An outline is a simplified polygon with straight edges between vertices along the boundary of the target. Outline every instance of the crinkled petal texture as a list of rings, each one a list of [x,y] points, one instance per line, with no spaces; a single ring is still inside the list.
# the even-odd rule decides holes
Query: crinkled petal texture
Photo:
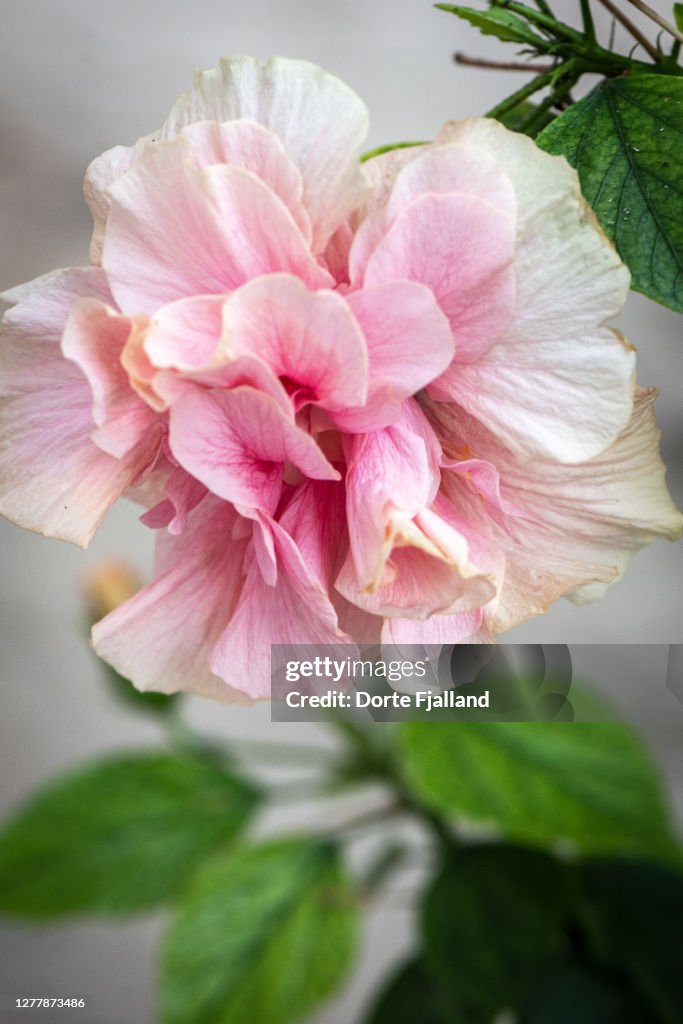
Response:
[[[190,690],[225,701],[268,697],[270,644],[446,643],[485,642],[565,595],[588,601],[619,577],[634,550],[656,537],[676,537],[682,522],[666,491],[650,391],[635,389],[633,348],[607,324],[623,305],[629,276],[581,198],[576,175],[563,160],[541,153],[530,140],[485,119],[447,125],[435,143],[358,161],[368,119],[362,101],[341,81],[306,62],[239,57],[196,75],[192,90],[177,102],[161,131],[98,157],[87,170],[84,192],[94,218],[90,268],[58,271],[9,293],[0,349],[0,512],[25,527],[86,545],[113,501],[126,494],[148,506],[141,521],[157,532],[158,554],[154,581],[94,627],[96,651],[143,690]]]

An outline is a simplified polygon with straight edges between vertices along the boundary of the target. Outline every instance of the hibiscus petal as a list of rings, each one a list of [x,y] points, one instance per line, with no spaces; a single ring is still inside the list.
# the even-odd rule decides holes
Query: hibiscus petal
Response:
[[[153,312],[160,306],[186,296],[230,291],[256,275],[282,270],[294,273],[315,288],[333,283],[329,274],[315,262],[287,207],[257,176],[238,166],[222,165],[199,169],[192,163],[190,143],[181,136],[174,139],[148,144],[127,174],[116,180],[110,188],[111,207],[106,228],[102,261],[114,295],[123,312]]]
[[[96,268],[59,271],[13,291],[8,297],[19,299],[19,304],[4,315],[0,355],[0,512],[12,521],[28,529],[86,546],[113,502],[143,472],[153,458],[155,442],[136,448],[128,459],[119,461],[99,449],[89,437],[93,428],[91,388],[79,368],[63,357],[59,342],[70,308],[75,301],[86,296],[112,301],[102,272]]]
[[[217,164],[230,164],[244,168],[257,176],[278,196],[289,210],[308,245],[311,241],[312,231],[309,216],[302,202],[303,184],[300,172],[285,152],[282,142],[275,134],[254,121],[240,120],[221,123],[214,121],[202,121],[190,125],[182,130],[183,137],[189,140],[195,162],[201,168]]]
[[[450,323],[455,340],[457,362],[472,361],[489,348],[509,325],[514,309],[515,281],[512,267],[514,232],[514,220],[477,196],[449,195],[425,195],[411,203],[395,220],[368,260],[363,282],[366,287],[400,279],[418,281],[430,287]]]
[[[182,299],[164,306],[151,317],[143,346],[151,365],[160,369],[172,367],[182,371],[205,367],[211,363],[222,333],[223,311],[226,295],[200,295]]]
[[[507,335],[514,340],[551,340],[584,336],[619,313],[627,297],[630,279],[628,271],[600,229],[594,215],[582,197],[577,174],[564,158],[546,155],[526,136],[506,129],[492,118],[476,118],[446,125],[438,140],[481,147],[499,162],[514,187],[517,203],[515,262],[517,289],[514,320]]]
[[[222,701],[244,700],[242,693],[212,673],[207,660],[207,652],[225,628],[236,605],[243,583],[242,567],[247,540],[234,540],[232,534],[238,515],[228,504],[207,497],[190,517],[190,528],[179,537],[164,536],[162,567],[158,578],[94,626],[92,636],[96,653],[139,689],[171,693],[186,689]]]
[[[97,428],[90,435],[100,449],[118,458],[122,457],[148,436],[150,431],[160,428],[158,417],[131,387],[128,376],[121,364],[121,354],[130,334],[139,327],[134,320],[118,313],[110,306],[96,299],[81,299],[74,305],[66,323],[62,340],[62,353],[78,365],[88,381],[92,392],[92,418]]]
[[[370,256],[395,219],[410,203],[426,194],[457,194],[478,196],[513,220],[516,213],[516,200],[513,187],[503,168],[493,157],[480,148],[473,146],[432,144],[425,146],[412,147],[382,155],[368,162],[366,171],[374,187],[372,201],[366,205],[365,216],[354,236],[349,258],[350,278],[355,283],[361,281]]]
[[[544,456],[565,463],[580,462],[593,457],[610,445],[630,418],[635,372],[635,351],[618,333],[606,328],[587,336],[527,342],[506,339],[489,350],[475,364],[454,366],[428,388],[430,394],[439,399],[452,399],[478,418],[522,458]]]
[[[363,333],[343,297],[331,291],[311,292],[296,277],[279,274],[255,279],[232,294],[224,309],[224,343],[221,349],[222,358],[228,359],[245,355],[256,355],[266,363],[277,376],[287,378],[302,389],[304,398],[332,411],[363,405],[367,399],[368,376],[368,353]]]
[[[272,644],[353,644],[352,640],[340,630],[335,610],[324,588],[306,563],[296,544],[285,530],[272,520],[270,521],[278,562],[277,583],[269,586],[264,580],[255,557],[249,566],[238,606],[226,630],[215,644],[211,654],[211,666],[214,672],[224,678],[234,679],[247,695],[254,698],[270,697],[270,657]]]
[[[101,264],[105,228],[110,207],[109,186],[119,177],[130,169],[135,158],[142,150],[147,142],[154,138],[150,135],[138,141],[134,146],[128,147],[119,145],[110,149],[93,160],[86,170],[83,189],[84,197],[93,218],[93,229],[89,253],[91,262],[96,265]]]
[[[215,494],[227,500],[273,513],[281,490],[283,463],[290,462],[305,475],[320,479],[339,479],[339,474],[326,459],[314,440],[297,426],[292,417],[288,417],[272,397],[249,387],[241,387],[225,392],[209,391],[186,393],[170,410],[170,444],[174,456],[183,467]]]
[[[427,409],[438,433],[468,434],[473,452],[496,465],[500,476],[500,497],[517,511],[507,518],[507,533],[497,533],[497,542],[506,559],[505,580],[491,628],[500,633],[534,614],[544,613],[553,601],[578,589],[582,598],[600,596],[607,585],[620,577],[633,552],[657,537],[678,538],[683,519],[671,500],[665,484],[665,468],[659,455],[659,433],[652,408],[655,392],[638,389],[631,421],[610,448],[590,460],[578,465],[564,465],[545,459],[522,462],[475,419],[453,406],[434,404]],[[444,485],[453,501],[463,501],[458,478],[444,474]]]
[[[347,517],[349,526],[352,557],[359,589],[371,591],[379,585],[397,533],[408,525],[414,516],[433,502],[439,483],[440,449],[428,423],[414,400],[404,402],[401,421],[384,429],[347,439]]]
[[[308,62],[273,58],[263,64],[247,56],[222,60],[217,70],[196,72],[192,91],[178,99],[164,127],[164,134],[169,137],[193,122],[209,119],[221,122],[244,118],[261,124],[280,138],[287,154],[299,169],[303,182],[303,198],[313,224],[313,248],[316,253],[322,252],[328,239],[362,198],[366,186],[356,153],[367,133],[368,117],[365,105],[351,89],[337,78]]]
[[[402,399],[417,392],[442,372],[453,359],[454,343],[449,324],[429,288],[414,282],[400,281],[365,289],[347,295],[347,301],[361,326],[367,343],[371,379],[390,383],[395,397]]]
[[[202,500],[207,493],[207,489],[180,467],[176,467],[169,476],[165,486],[164,498],[140,517],[141,522],[153,529],[167,527],[170,534],[176,535],[182,533],[185,528],[190,513]]]
[[[430,645],[456,644],[465,642],[474,643],[482,643],[493,642],[493,638],[488,636],[482,630],[484,611],[480,608],[473,611],[454,614],[436,614],[425,620],[410,618],[386,618],[382,634],[382,642],[386,644],[407,645],[423,644]]]

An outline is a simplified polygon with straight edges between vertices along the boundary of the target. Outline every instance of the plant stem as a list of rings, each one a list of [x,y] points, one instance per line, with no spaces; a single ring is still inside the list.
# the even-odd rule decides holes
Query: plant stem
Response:
[[[392,791],[395,797],[394,813],[404,811],[417,818],[429,829],[436,838],[440,846],[451,849],[457,841],[447,823],[416,800],[406,790],[401,773],[388,746],[379,748],[364,728],[346,719],[331,716],[330,724],[339,729],[351,744],[357,756],[359,763],[369,778],[385,783]]]
[[[487,112],[486,116],[492,118],[498,118],[541,89],[550,84],[555,72],[551,70],[543,73],[539,75],[519,89],[493,108]]]
[[[519,62],[502,62],[481,58],[477,58],[471,57],[461,52],[454,53],[454,59],[457,64],[482,68],[507,71],[518,71],[542,73],[553,70],[553,66],[549,64],[539,64]]]
[[[585,37],[591,41],[595,41],[596,37],[595,28],[590,4],[590,0],[580,0]]]
[[[656,49],[650,41],[641,31],[621,10],[612,0],[598,0],[627,30],[633,36],[654,61],[659,61],[659,55]]]
[[[627,0],[634,6],[645,15],[680,42],[683,42],[683,34],[673,25],[669,22],[661,15],[642,0]]]

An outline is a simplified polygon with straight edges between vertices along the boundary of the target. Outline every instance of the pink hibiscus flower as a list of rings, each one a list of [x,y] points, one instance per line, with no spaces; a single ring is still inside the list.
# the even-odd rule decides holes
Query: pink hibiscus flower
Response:
[[[90,268],[57,271],[9,293],[1,347],[0,512],[22,526],[86,546],[110,506],[120,495],[136,496],[148,506],[142,521],[159,533],[156,579],[94,627],[94,644],[101,656],[142,689],[195,691],[221,699],[268,696],[270,643],[432,642],[487,641],[566,594],[593,596],[619,576],[632,552],[656,536],[675,537],[682,524],[665,488],[650,392],[635,389],[632,347],[605,323],[621,309],[629,276],[581,198],[576,176],[564,160],[545,155],[528,139],[482,118],[448,125],[433,144],[389,153],[360,165],[357,154],[368,124],[364,105],[345,84],[306,62],[237,58],[196,76],[192,91],[177,102],[160,133],[105,153],[88,168],[84,190],[94,218]]]

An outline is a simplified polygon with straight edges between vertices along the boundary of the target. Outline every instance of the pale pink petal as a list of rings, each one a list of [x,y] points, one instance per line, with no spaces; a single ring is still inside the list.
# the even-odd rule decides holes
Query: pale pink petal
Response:
[[[176,535],[182,533],[185,528],[190,512],[197,506],[207,493],[207,489],[180,467],[176,467],[167,479],[163,498],[140,517],[141,521],[150,528],[157,529],[168,527],[169,533]]]
[[[303,182],[303,198],[313,224],[313,246],[316,253],[322,252],[329,238],[363,197],[365,186],[357,152],[367,132],[368,116],[364,104],[351,89],[337,78],[308,62],[273,58],[263,64],[247,56],[222,60],[217,70],[196,72],[192,91],[178,100],[164,127],[164,135],[171,136],[194,122],[208,119],[221,122],[245,119],[259,123],[279,137],[288,156],[299,169]]]
[[[270,697],[270,657],[272,644],[350,644],[354,642],[340,630],[336,612],[325,589],[308,566],[294,541],[277,523],[271,521],[278,563],[277,583],[269,586],[264,580],[255,557],[249,566],[238,606],[226,630],[213,647],[211,654],[211,666],[214,672],[224,678],[234,679],[250,698]]]
[[[476,643],[488,642],[483,637],[481,630],[484,614],[483,608],[472,611],[453,614],[436,614],[425,620],[410,618],[386,618],[382,634],[382,642],[386,644],[408,645],[421,644],[433,645],[456,644],[465,642]]]
[[[407,400],[403,405],[401,421],[383,429],[347,439],[347,514],[353,563],[360,590],[373,590],[380,584],[386,563],[396,539],[422,509],[431,505],[438,489],[441,451],[428,423],[414,400]]]
[[[289,378],[292,389],[292,398],[298,403],[315,402],[332,411],[363,405],[367,398],[368,376],[368,353],[363,333],[344,299],[332,291],[311,292],[296,277],[279,274],[255,279],[232,294],[224,308],[224,341],[220,354],[225,360],[251,354],[264,360],[277,376]]]
[[[242,697],[239,677],[230,673],[223,680],[213,673],[208,663],[208,652],[229,621],[242,589],[244,556],[248,539],[233,540],[233,532],[238,516],[228,504],[209,497],[191,514],[189,528],[179,537],[164,535],[163,556],[158,578],[94,626],[92,634],[96,652],[139,689],[169,693],[188,690],[219,700],[233,702]]]
[[[59,342],[72,303],[86,296],[111,301],[102,272],[98,268],[59,271],[13,291],[8,297],[22,300],[4,316],[0,349],[0,513],[23,527],[86,546],[115,499],[144,472],[154,456],[154,443],[136,449],[127,460],[118,461],[98,448],[89,437],[93,428],[91,388],[79,368],[63,357]]]
[[[289,417],[292,412],[292,404],[285,388],[267,364],[260,357],[250,356],[243,356],[228,362],[216,361],[198,369],[179,372],[172,370],[162,370],[153,374],[153,388],[160,401],[167,407],[174,403],[183,395],[194,390],[197,384],[210,388],[225,389],[248,386],[268,394]]]
[[[102,260],[116,301],[124,312],[154,312],[162,305],[187,296],[230,291],[256,275],[278,271],[290,271],[313,287],[323,287],[333,283],[329,274],[315,262],[286,205],[256,176],[240,167],[221,165],[200,169],[193,165],[189,141],[181,137],[147,145],[131,169],[110,187],[111,207],[107,223]]]
[[[336,581],[337,589],[350,601],[366,611],[377,615],[410,617],[424,619],[437,612],[452,611],[469,611],[487,604],[495,594],[495,585],[491,578],[470,563],[468,544],[464,537],[431,510],[423,510],[413,520],[398,527],[394,525],[393,547],[384,567],[381,583],[371,591],[359,588],[352,560],[348,558]]]
[[[148,136],[131,147],[115,146],[93,160],[86,170],[83,189],[84,197],[93,218],[93,228],[89,254],[91,262],[96,265],[100,265],[101,261],[105,227],[110,207],[108,188],[118,177],[127,172],[147,141],[151,140],[152,136]]]
[[[550,156],[539,149],[529,137],[508,130],[491,118],[475,118],[446,125],[438,140],[483,148],[503,167],[515,190],[517,209],[515,247],[515,266],[517,289],[514,320],[507,335],[513,340],[553,340],[591,335],[596,327],[607,322],[620,312],[628,293],[630,274],[599,227],[594,214],[582,197],[578,176],[563,157]]]
[[[207,120],[195,123],[183,129],[182,135],[190,141],[194,160],[200,168],[218,164],[230,164],[244,168],[259,177],[282,201],[289,210],[307,243],[311,243],[312,231],[310,218],[302,202],[303,184],[300,172],[285,152],[282,142],[275,134],[256,122],[245,120],[221,122]]]
[[[515,509],[515,515],[506,517],[507,532],[496,531],[496,540],[506,559],[505,579],[491,627],[498,633],[535,614],[544,613],[553,601],[580,588],[579,597],[599,596],[606,585],[619,577],[633,552],[656,537],[674,539],[680,534],[682,519],[671,500],[665,484],[665,470],[659,455],[659,433],[652,408],[653,392],[639,389],[631,421],[612,446],[591,460],[575,465],[563,465],[545,458],[523,463],[476,420],[453,406],[435,404],[427,408],[438,434],[469,434],[473,452],[496,465],[500,475],[500,496]],[[462,501],[461,481],[445,473],[443,485],[454,502]]]
[[[209,391],[187,393],[172,407],[170,421],[170,444],[174,456],[183,467],[215,494],[224,499],[273,513],[282,487],[283,463],[292,463],[305,475],[320,479],[339,479],[339,474],[329,463],[313,439],[301,430],[270,396],[248,387],[240,387],[227,392]]]
[[[545,457],[564,463],[573,463],[592,458],[611,444],[630,419],[635,370],[635,351],[617,332],[602,328],[590,335],[539,341],[513,341],[505,339],[485,353],[476,363],[454,366],[428,388],[429,393],[438,399],[452,399],[478,418],[522,458]]]
[[[280,525],[294,541],[310,574],[319,581],[326,591],[330,592],[348,550],[348,537],[345,512],[345,490],[343,481],[307,480],[294,490],[279,518]]]
[[[430,287],[450,323],[455,340],[456,359],[460,362],[472,361],[489,348],[509,325],[514,311],[515,279],[512,267],[514,232],[514,221],[506,214],[476,196],[450,195],[427,195],[413,201],[395,220],[368,260],[363,281],[366,287],[400,279],[418,281]]]
[[[139,327],[133,319],[118,313],[110,306],[97,299],[81,299],[73,306],[66,323],[62,340],[62,351],[65,357],[77,364],[89,383],[92,393],[92,418],[96,428],[90,435],[99,448],[119,459],[156,430],[160,441],[161,425],[157,416],[131,387],[128,376],[121,364],[121,354],[130,334]]]
[[[513,221],[516,213],[516,201],[513,187],[503,167],[482,149],[474,146],[432,144],[427,146],[412,147],[398,151],[401,155],[398,161],[392,152],[370,161],[366,169],[375,188],[371,205],[367,205],[365,219],[360,223],[354,238],[349,259],[350,277],[354,284],[362,280],[368,259],[397,216],[413,201],[427,194],[455,194],[477,196],[499,210]],[[377,165],[381,166],[381,174],[377,174]]]
[[[206,367],[211,364],[222,333],[223,307],[226,299],[226,295],[199,295],[178,300],[159,309],[150,319],[143,346],[150,363],[157,369],[172,368],[183,371]]]
[[[442,467],[457,475],[485,507],[488,515],[505,529],[505,514],[515,516],[519,512],[511,502],[502,496],[500,488],[500,477],[497,469],[493,464],[481,459],[463,458],[454,460],[446,458],[442,461]]]
[[[390,384],[396,398],[402,399],[417,392],[447,368],[453,358],[454,344],[448,321],[436,301],[430,289],[416,282],[401,281],[364,289],[347,295],[347,301],[363,330],[368,348],[371,380]]]

